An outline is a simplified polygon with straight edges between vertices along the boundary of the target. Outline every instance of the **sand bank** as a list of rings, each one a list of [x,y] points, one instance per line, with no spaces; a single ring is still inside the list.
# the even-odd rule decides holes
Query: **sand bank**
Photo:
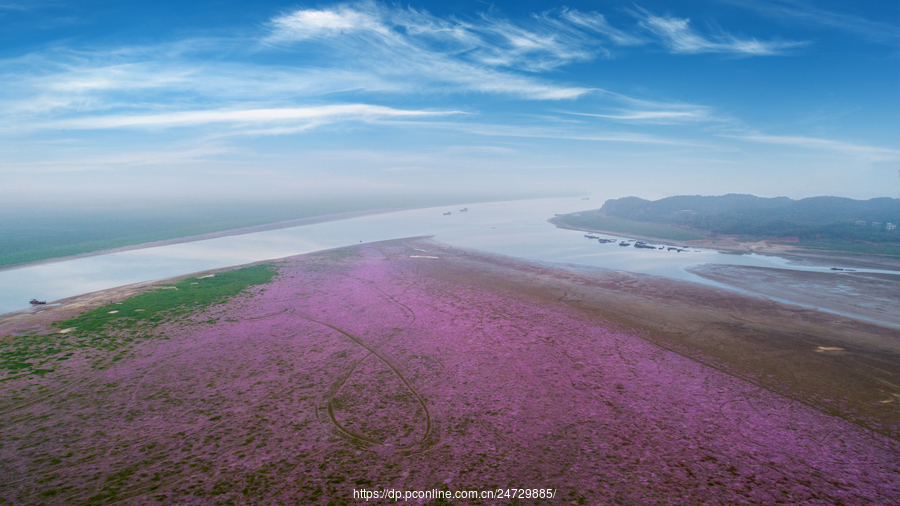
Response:
[[[896,258],[862,254],[852,254],[840,251],[814,250],[786,244],[782,244],[775,241],[739,242],[736,235],[720,235],[715,238],[685,241],[681,241],[581,227],[574,227],[551,218],[549,222],[562,229],[575,230],[639,239],[656,243],[686,248],[701,248],[715,250],[725,253],[745,254],[750,253],[783,257],[799,262],[825,266],[838,264],[846,266],[863,268],[896,270],[900,271],[900,259]]]
[[[53,258],[0,267],[0,271],[20,268],[69,260],[126,251],[144,249],[169,245],[193,242],[223,237],[248,234],[258,232],[288,228],[372,215],[394,212],[408,208],[400,209],[385,209],[361,211],[323,215],[239,228],[222,231],[163,240],[89,252],[73,255]]]

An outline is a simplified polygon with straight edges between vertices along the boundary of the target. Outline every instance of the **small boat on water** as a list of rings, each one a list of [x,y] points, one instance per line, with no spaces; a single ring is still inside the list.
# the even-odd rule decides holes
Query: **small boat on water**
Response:
[[[443,215],[448,216],[446,215],[451,215],[451,212],[448,211],[448,212],[443,213]]]
[[[36,299],[32,299],[30,302],[31,305],[43,305],[47,303],[46,301],[41,301]]]

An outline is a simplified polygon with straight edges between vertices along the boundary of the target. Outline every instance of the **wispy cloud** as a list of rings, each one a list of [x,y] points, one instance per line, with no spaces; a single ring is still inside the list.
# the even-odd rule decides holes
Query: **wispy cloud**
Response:
[[[565,114],[575,116],[598,118],[624,123],[637,124],[676,124],[706,122],[713,122],[724,123],[732,120],[715,114],[712,108],[701,105],[679,102],[668,102],[640,99],[607,91],[602,92],[608,100],[599,104],[606,107],[606,110],[595,112],[564,110],[557,111]]]
[[[746,135],[739,135],[723,136],[746,141],[771,144],[784,145],[831,153],[837,153],[859,158],[869,161],[891,161],[900,160],[900,150],[866,145],[858,144],[835,140],[800,136],[780,136],[757,134],[748,134]]]
[[[695,105],[646,101],[587,86],[565,84],[553,72],[573,63],[610,56],[616,48],[633,48],[660,41],[677,53],[721,52],[762,55],[799,44],[764,42],[722,34],[715,36],[701,35],[684,19],[657,16],[640,9],[639,21],[626,29],[613,26],[602,14],[561,8],[513,21],[487,13],[464,19],[439,17],[425,11],[369,2],[357,2],[316,9],[298,9],[273,17],[258,37],[180,40],[148,46],[93,50],[55,49],[0,62],[0,74],[9,77],[6,96],[0,98],[0,127],[8,132],[41,129],[101,130],[205,127],[203,138],[242,135],[284,135],[336,123],[426,124],[478,135],[587,140],[609,142],[685,145],[685,141],[631,132],[597,132],[592,125],[580,121],[570,129],[489,124],[459,120],[465,113],[452,106],[437,110],[418,107],[399,108],[377,105],[386,96],[412,97],[487,94],[505,98],[556,102],[589,97],[596,99],[591,110],[565,111],[570,116],[594,117],[627,124],[678,124],[718,121],[710,108]],[[292,64],[267,64],[254,62],[256,55],[273,55]]]
[[[705,36],[701,34],[690,25],[690,20],[681,18],[658,16],[642,9],[633,12],[640,20],[640,25],[651,33],[655,34],[672,53],[692,54],[705,53],[727,53],[750,56],[758,56],[779,54],[791,49],[807,45],[807,42],[789,41],[760,41],[754,38],[744,38],[726,33]]]
[[[630,33],[614,27],[608,22],[602,14],[596,13],[583,13],[573,9],[563,9],[560,13],[560,17],[581,28],[601,34],[607,37],[616,44],[624,46],[645,44],[648,41],[642,36]]]
[[[534,100],[557,100],[577,98],[591,92],[592,88],[566,85],[537,78],[533,75],[575,62],[588,60],[606,54],[594,25],[600,26],[598,22],[571,10],[546,13],[518,23],[484,14],[469,20],[444,19],[416,9],[391,8],[370,2],[363,2],[322,9],[303,9],[272,19],[270,33],[263,41],[288,50],[305,48],[304,43],[315,43],[314,49],[347,71],[370,73],[389,80],[416,80],[418,89],[428,89],[443,92],[464,91],[503,95]]]
[[[185,119],[197,109],[264,109],[303,106],[311,102],[333,102],[337,94],[442,95],[476,93],[538,101],[559,101],[611,94],[590,86],[566,84],[548,73],[563,66],[609,55],[612,48],[649,44],[652,40],[646,29],[628,30],[615,27],[600,13],[561,8],[513,21],[485,13],[468,19],[442,18],[424,11],[361,1],[319,9],[301,9],[275,16],[258,39],[188,39],[152,45],[99,50],[51,49],[0,62],[6,93],[0,97],[0,123],[20,125],[35,122],[48,123],[46,116],[87,116],[150,117],[154,114],[184,111]],[[776,50],[774,44],[734,38],[718,41],[700,36],[682,19],[657,17],[641,10],[641,21],[677,52],[727,51],[748,54],[769,54]],[[602,114],[617,121],[672,122],[700,120],[703,111],[663,110],[647,104]],[[298,55],[298,65],[267,65],[253,61],[254,54],[273,54],[281,58],[291,53]]]
[[[455,130],[469,134],[487,137],[503,137],[587,141],[632,144],[649,144],[688,147],[710,147],[710,145],[677,138],[672,138],[633,132],[609,131],[598,131],[588,128],[573,128],[542,126],[522,126],[503,124],[431,121],[420,125],[425,128]],[[390,124],[399,124],[404,120],[391,120]]]
[[[529,100],[566,100],[584,97],[594,89],[541,78],[535,74],[602,54],[593,35],[565,21],[563,16],[543,15],[528,19],[525,25],[482,16],[466,22],[440,18],[423,11],[388,7],[366,2],[321,9],[302,9],[273,18],[260,39],[188,39],[151,45],[102,49],[55,48],[0,61],[0,76],[4,77],[5,94],[0,95],[0,122],[29,123],[28,116],[106,114],[115,110],[159,112],[205,106],[209,108],[251,103],[259,107],[288,104],[345,93],[386,93],[406,95],[442,95],[473,92]],[[291,52],[303,56],[300,65],[273,65],[254,62],[254,54],[269,54],[282,58]],[[560,23],[567,26],[565,33],[553,31]],[[565,11],[568,18],[581,14]]]
[[[391,8],[370,2],[362,2],[323,9],[303,9],[272,19],[272,33],[266,39],[270,42],[294,42],[315,39],[323,40],[343,36],[340,40],[329,40],[331,46],[348,50],[381,46],[389,48],[399,57],[412,56],[451,60],[495,68],[509,68],[531,72],[540,72],[573,62],[588,60],[607,52],[602,47],[604,39],[619,44],[639,43],[639,39],[611,27],[600,14],[588,14],[566,9],[545,12],[528,20],[516,22],[484,14],[468,20],[438,18],[425,11],[409,8]]]
[[[678,110],[619,110],[615,113],[611,114],[588,113],[567,111],[560,111],[566,114],[580,116],[600,118],[629,123],[644,123],[669,124],[691,122],[709,121],[713,119],[707,108],[697,107],[697,108]]]
[[[372,4],[363,4],[364,9],[355,8],[345,5],[330,9],[317,10],[313,9],[300,10],[274,18],[271,23],[274,29],[268,39],[276,41],[295,41],[356,32],[374,32],[386,36],[390,36],[390,30],[382,23],[381,16]]]
[[[460,111],[442,111],[404,110],[365,104],[346,104],[314,107],[229,110],[186,111],[171,113],[144,115],[113,115],[57,121],[46,126],[56,128],[79,129],[139,128],[153,128],[191,126],[215,123],[247,124],[298,123],[300,127],[306,128],[340,120],[369,121],[385,118],[408,118],[460,114]]]
[[[112,54],[102,51],[85,52],[57,51],[52,54],[34,55],[14,61],[0,62],[0,74],[5,74],[5,93],[0,96],[0,109],[7,118],[22,115],[107,113],[110,109],[155,110],[178,109],[202,104],[210,106],[240,103],[282,103],[296,101],[298,97],[313,98],[353,91],[408,93],[415,89],[413,84],[383,78],[372,73],[334,68],[317,68],[258,65],[250,62],[220,61],[199,61],[192,55],[163,46],[151,46],[138,51],[122,51]],[[146,53],[162,54],[164,58],[156,59]]]
[[[836,29],[851,33],[870,41],[884,43],[896,43],[900,35],[897,25],[868,19],[852,14],[844,12],[835,12],[815,7],[811,2],[794,0],[718,0],[724,3],[735,5],[754,10],[775,19],[790,23],[800,23]]]

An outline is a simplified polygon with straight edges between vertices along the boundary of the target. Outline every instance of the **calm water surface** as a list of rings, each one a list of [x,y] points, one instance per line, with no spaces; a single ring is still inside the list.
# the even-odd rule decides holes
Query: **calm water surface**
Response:
[[[694,248],[685,253],[627,248],[586,239],[583,232],[559,229],[546,221],[554,215],[599,207],[604,199],[559,198],[466,205],[468,212],[460,212],[461,206],[409,210],[262,232],[94,256],[0,271],[0,313],[26,308],[28,300],[34,297],[51,301],[104,289],[140,282],[362,243],[433,234],[437,241],[456,246],[533,260],[595,266],[644,273],[729,288],[687,272],[686,268],[697,264],[710,263],[830,272],[830,266],[799,265],[778,257],[755,255],[732,255]],[[857,269],[861,272],[897,272]]]

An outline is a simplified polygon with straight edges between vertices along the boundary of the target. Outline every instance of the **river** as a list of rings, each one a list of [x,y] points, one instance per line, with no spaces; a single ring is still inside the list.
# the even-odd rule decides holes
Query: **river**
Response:
[[[597,208],[604,199],[554,198],[447,206],[391,212],[287,228],[41,263],[0,271],[0,313],[26,309],[31,298],[54,300],[129,284],[362,243],[428,235],[445,244],[531,260],[592,266],[649,274],[738,290],[693,274],[688,268],[703,264],[722,264],[838,274],[825,265],[798,264],[784,258],[754,254],[740,255],[720,253],[714,250],[691,248],[688,252],[627,248],[586,239],[583,232],[560,229],[546,221],[554,215]],[[899,274],[895,271],[855,269],[860,272]],[[617,236],[599,235],[603,237],[622,239]]]

